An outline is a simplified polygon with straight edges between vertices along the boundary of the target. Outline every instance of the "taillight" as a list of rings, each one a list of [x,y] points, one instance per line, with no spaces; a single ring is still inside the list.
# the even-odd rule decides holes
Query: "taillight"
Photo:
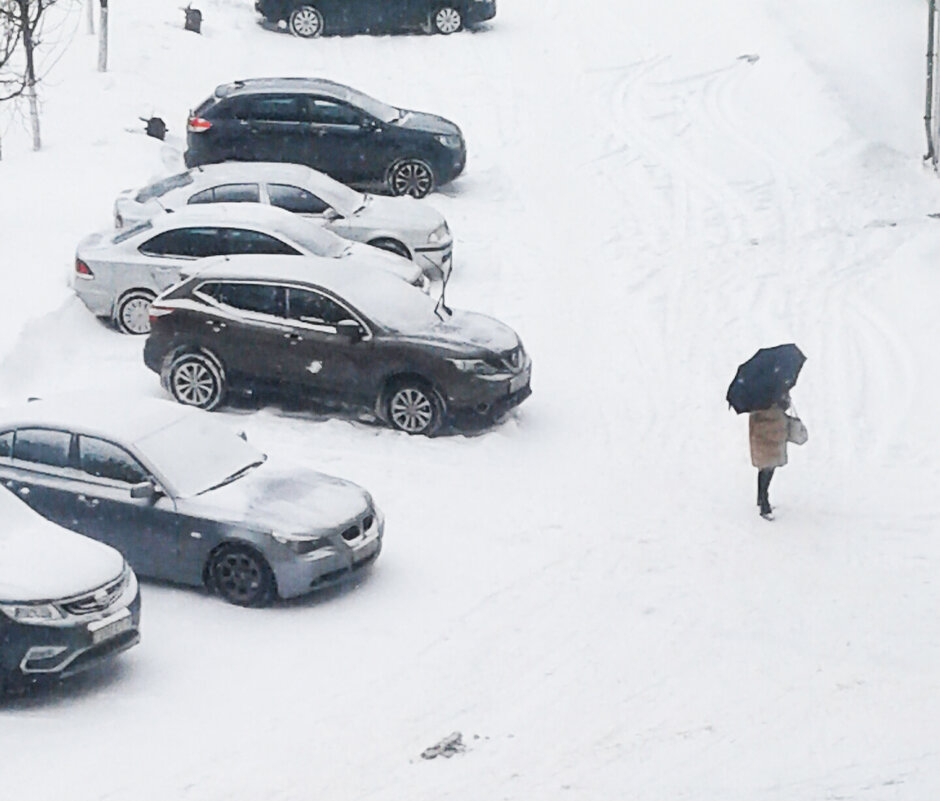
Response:
[[[158,306],[152,303],[150,304],[149,311],[149,321],[152,326],[155,321],[172,313],[175,309],[168,307]]]
[[[94,274],[85,262],[77,258],[76,257],[75,266],[75,271],[78,276],[89,279],[94,279]]]
[[[207,131],[212,127],[212,123],[209,121],[203,118],[195,116],[191,116],[187,122],[187,130],[190,132],[199,133]]]

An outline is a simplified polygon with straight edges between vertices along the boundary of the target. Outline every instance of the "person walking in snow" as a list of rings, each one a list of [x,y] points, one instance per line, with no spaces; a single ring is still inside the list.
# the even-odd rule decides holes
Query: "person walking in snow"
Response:
[[[757,502],[762,518],[772,519],[772,508],[769,501],[768,490],[775,469],[787,464],[788,421],[799,419],[789,417],[785,412],[790,406],[789,393],[780,397],[772,407],[768,409],[749,412],[749,436],[752,465],[758,469],[758,489]]]

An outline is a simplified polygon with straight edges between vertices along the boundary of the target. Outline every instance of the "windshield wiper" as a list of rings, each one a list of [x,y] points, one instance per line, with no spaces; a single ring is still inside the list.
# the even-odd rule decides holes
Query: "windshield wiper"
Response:
[[[229,476],[220,482],[202,491],[197,494],[202,494],[220,488],[237,480],[242,477],[251,470],[261,465],[266,460],[262,459],[247,465]]]

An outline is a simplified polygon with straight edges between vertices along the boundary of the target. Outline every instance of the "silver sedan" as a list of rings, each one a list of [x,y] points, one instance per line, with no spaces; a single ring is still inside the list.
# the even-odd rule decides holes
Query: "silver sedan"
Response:
[[[429,282],[418,266],[398,255],[348,240],[279,208],[250,203],[215,203],[208,205],[183,206],[179,212],[155,217],[116,232],[112,229],[87,236],[77,246],[73,282],[74,291],[95,315],[111,319],[123,333],[144,334],[150,332],[149,308],[152,298],[179,281],[182,270],[189,268],[196,259],[212,256],[253,253],[318,256],[341,260],[351,271],[365,264],[389,271],[406,281],[427,291]]]
[[[266,162],[227,162],[205,165],[157,181],[141,189],[124,190],[113,204],[116,227],[135,224],[165,212],[175,212],[188,205],[224,202],[254,202],[276,206],[317,222],[342,237],[389,250],[414,261],[431,277],[447,277],[452,267],[453,238],[444,217],[426,202],[409,197],[381,197],[358,192],[320,172],[299,164]]]

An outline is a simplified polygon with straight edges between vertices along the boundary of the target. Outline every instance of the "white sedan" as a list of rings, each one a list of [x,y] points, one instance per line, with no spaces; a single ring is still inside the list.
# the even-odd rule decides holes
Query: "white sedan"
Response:
[[[179,212],[155,217],[116,232],[112,229],[87,236],[77,247],[72,287],[84,303],[97,316],[110,319],[123,333],[144,334],[150,330],[149,308],[151,299],[180,280],[181,271],[200,258],[223,255],[248,254],[277,254],[327,257],[339,260],[352,271],[365,264],[389,271],[406,281],[427,291],[429,282],[418,266],[398,255],[344,239],[318,225],[278,208],[256,204],[215,203],[208,205],[183,206]]]
[[[433,277],[448,277],[452,264],[453,237],[443,216],[426,202],[409,197],[379,197],[358,192],[322,173],[300,164],[266,162],[226,162],[205,165],[157,181],[139,190],[124,190],[113,204],[116,227],[136,224],[164,212],[175,212],[188,205],[225,202],[261,203],[279,207],[317,222],[342,237],[388,250],[412,260]]]

